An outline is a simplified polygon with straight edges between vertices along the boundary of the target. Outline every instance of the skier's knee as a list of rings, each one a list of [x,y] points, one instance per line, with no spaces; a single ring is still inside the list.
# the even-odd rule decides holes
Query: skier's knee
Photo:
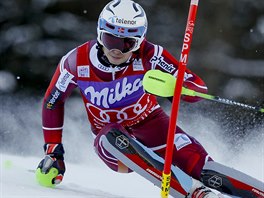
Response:
[[[178,167],[186,173],[196,179],[199,180],[201,179],[201,172],[204,165],[207,160],[212,161],[211,157],[210,157],[206,151],[197,140],[196,141],[193,137],[189,136],[183,132],[176,134],[174,151],[173,154],[173,161],[172,163]],[[156,152],[160,155],[164,157],[166,149],[164,148],[157,151]]]
[[[181,133],[177,133],[176,135],[175,142],[175,153],[174,158],[175,164],[183,170],[194,178],[200,180],[201,178],[201,172],[204,165],[206,161],[212,161],[212,159],[208,154],[202,145],[194,138],[190,136],[183,132]]]
[[[94,147],[97,154],[100,158],[108,167],[117,172],[126,173],[132,172],[133,171],[126,166],[119,160],[110,153],[107,150],[103,145],[102,142],[102,136],[106,135],[111,129],[115,128],[124,130],[125,129],[121,126],[117,124],[111,124],[107,125],[99,132],[94,141]]]

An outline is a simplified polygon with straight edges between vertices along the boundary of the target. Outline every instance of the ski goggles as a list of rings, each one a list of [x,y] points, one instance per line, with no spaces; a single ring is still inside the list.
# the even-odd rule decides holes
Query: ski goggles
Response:
[[[109,50],[117,49],[118,50],[122,52],[122,53],[126,53],[132,51],[136,48],[138,42],[138,38],[132,37],[119,37],[115,36],[112,34],[106,32],[102,32],[101,36],[101,40],[104,47],[105,47]]]

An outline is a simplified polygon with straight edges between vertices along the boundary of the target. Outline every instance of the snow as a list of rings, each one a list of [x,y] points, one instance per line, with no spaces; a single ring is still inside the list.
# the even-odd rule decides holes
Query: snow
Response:
[[[0,94],[1,92],[5,93],[12,92],[15,88],[17,85],[17,84],[16,80],[14,76],[11,72],[5,71],[1,71],[0,69]]]
[[[80,98],[71,98],[68,102],[66,108],[64,139],[66,171],[64,179],[62,183],[54,188],[46,188],[38,185],[36,181],[34,172],[43,155],[42,146],[43,143],[41,131],[41,115],[40,111],[41,101],[36,98],[27,97],[24,99],[20,98],[19,102],[14,99],[2,97],[1,99],[3,107],[0,113],[0,122],[2,133],[6,134],[5,138],[11,138],[12,140],[1,140],[0,149],[0,198],[14,198],[18,197],[23,198],[84,198],[160,198],[160,189],[145,179],[135,173],[125,174],[115,172],[109,169],[95,154],[92,147],[92,137],[87,127],[87,123],[84,110]],[[179,124],[190,134],[196,137],[204,146],[209,153],[216,161],[237,169],[250,175],[263,182],[264,182],[264,138],[263,127],[252,129],[246,137],[245,143],[240,146],[238,150],[231,151],[233,146],[227,144],[224,140],[221,127],[217,121],[209,117],[204,117],[201,111],[195,111],[195,106],[193,103],[193,112],[187,116],[180,115]],[[16,109],[11,108],[14,101],[16,104]]]
[[[39,158],[33,157],[18,156],[1,153],[0,158],[0,198],[17,198],[15,197],[26,198],[77,198],[160,198],[160,189],[135,173],[125,174],[113,172],[100,162],[94,155],[92,165],[87,163],[66,163],[67,172],[62,183],[54,188],[46,188],[38,185],[36,181],[34,172],[36,167],[39,162]],[[236,168],[244,170],[256,178],[263,180],[263,160],[258,163],[259,159],[248,152],[240,153],[240,160],[236,164]]]
[[[152,184],[146,180],[134,173],[126,174],[116,173],[110,170],[102,164],[98,166],[88,166],[84,164],[80,164],[66,163],[67,168],[67,172],[62,183],[54,188],[47,188],[39,186],[36,181],[34,171],[39,161],[39,159],[35,157],[25,157],[3,154],[1,154],[1,178],[0,197],[3,198],[26,197],[28,198],[32,197],[37,198],[47,197],[52,198],[52,197],[61,198],[114,198],[125,197],[129,198],[144,197],[159,197],[160,190]]]

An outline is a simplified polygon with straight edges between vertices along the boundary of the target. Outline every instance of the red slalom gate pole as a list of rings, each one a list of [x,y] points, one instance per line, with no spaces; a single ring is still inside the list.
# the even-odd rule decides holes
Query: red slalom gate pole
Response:
[[[169,194],[171,177],[171,168],[172,160],[174,145],[174,138],[176,129],[176,125],[178,114],[180,104],[180,100],[184,78],[185,69],[186,69],[192,40],[194,27],[195,23],[199,0],[191,0],[188,17],[186,27],[183,43],[178,70],[176,85],[175,87],[171,113],[168,132],[165,158],[164,167],[162,175],[161,192],[161,198],[167,198]]]

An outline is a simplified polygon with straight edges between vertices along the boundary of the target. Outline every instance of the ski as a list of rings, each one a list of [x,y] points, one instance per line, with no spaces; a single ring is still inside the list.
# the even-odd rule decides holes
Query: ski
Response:
[[[159,156],[155,153],[130,136],[125,134],[118,129],[112,128],[106,135],[102,135],[101,138],[103,146],[115,157],[132,170],[151,182],[155,185],[160,188],[160,183],[162,180],[162,172],[164,164],[164,159]],[[229,198],[264,198],[263,188],[264,188],[263,183],[243,173],[215,162],[207,162],[202,173],[204,180],[203,182],[209,187],[225,193]],[[174,197],[181,198],[185,198],[192,186],[192,178],[177,167],[171,165],[171,188],[169,194]],[[224,189],[222,185],[223,182],[229,187]]]
[[[223,192],[223,191],[229,194],[244,198],[264,198],[264,183],[258,180],[243,173],[232,168],[230,168],[216,162],[210,162],[206,163],[202,172],[203,183],[207,186],[217,190]],[[225,186],[222,185],[225,184]]]

